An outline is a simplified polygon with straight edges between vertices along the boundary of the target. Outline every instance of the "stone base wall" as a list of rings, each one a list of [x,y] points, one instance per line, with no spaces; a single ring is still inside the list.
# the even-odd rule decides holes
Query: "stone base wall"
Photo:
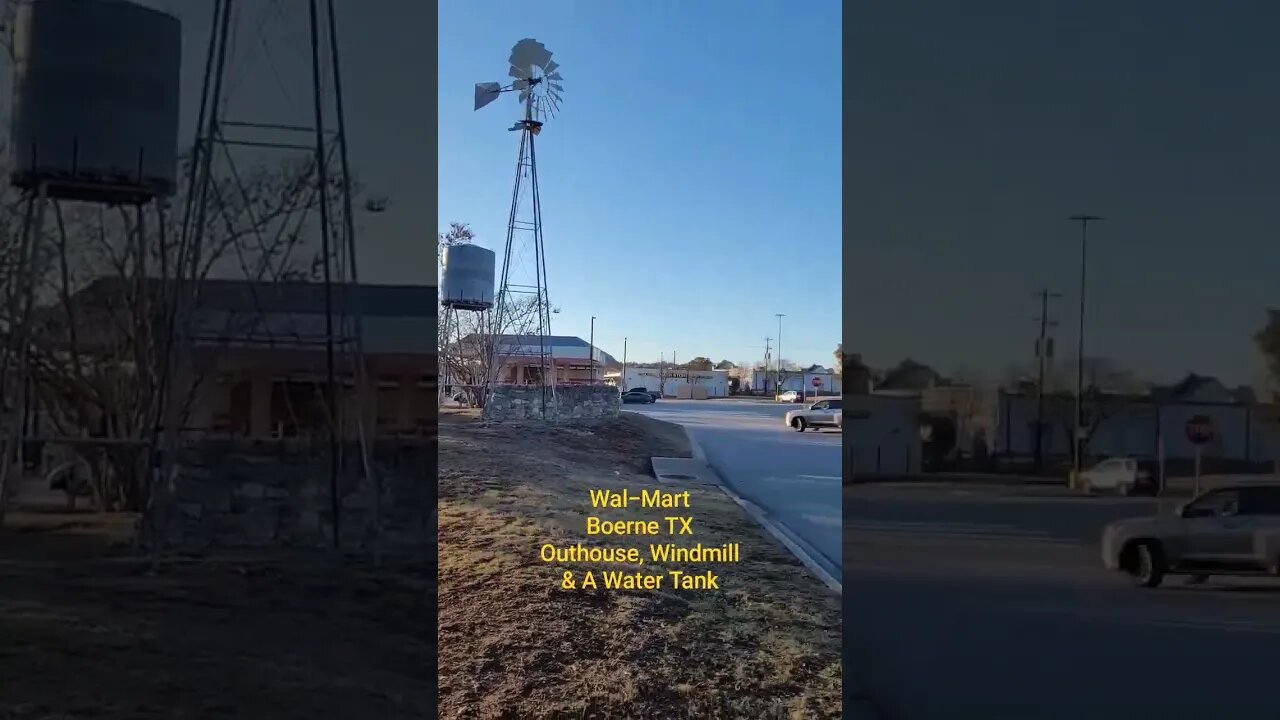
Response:
[[[502,386],[495,388],[486,402],[483,414],[484,419],[494,422],[542,421],[557,423],[590,424],[617,417],[621,404],[618,388],[606,385],[556,387],[554,398],[549,388],[546,392],[546,413],[543,413],[543,389],[536,387]]]
[[[180,451],[173,475],[172,502],[158,517],[168,547],[197,549],[213,546],[327,546],[332,544],[334,524],[327,442],[203,441]],[[434,519],[437,474],[435,441],[378,441],[373,450],[373,463],[382,485],[382,545],[386,548],[419,546],[435,541]],[[343,548],[365,548],[376,538],[375,507],[377,483],[365,477],[358,444],[343,447],[343,467],[339,475],[339,526]]]

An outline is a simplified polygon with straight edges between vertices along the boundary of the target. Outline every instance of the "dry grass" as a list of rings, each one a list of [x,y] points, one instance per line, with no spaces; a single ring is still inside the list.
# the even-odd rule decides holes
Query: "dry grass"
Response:
[[[700,717],[709,718],[840,717],[840,626],[838,601],[718,490],[693,488],[691,502],[697,541],[710,545],[742,542],[742,563],[715,567],[723,590],[704,592],[565,591],[559,588],[561,573],[566,568],[537,559],[542,542],[608,544],[585,536],[589,489],[660,487],[647,473],[649,456],[690,456],[684,433],[678,427],[627,413],[617,422],[593,431],[481,425],[468,413],[451,413],[441,417],[439,509],[439,586],[440,718]],[[627,519],[623,511],[609,510],[610,519]],[[664,570],[647,561],[643,570]]]
[[[434,707],[433,640],[428,602],[434,568],[426,561],[390,563],[377,571],[363,561],[343,560],[324,554],[280,551],[173,560],[152,573],[149,563],[128,553],[131,518],[81,513],[11,512],[0,538],[0,720],[46,720],[76,718],[431,718]]]

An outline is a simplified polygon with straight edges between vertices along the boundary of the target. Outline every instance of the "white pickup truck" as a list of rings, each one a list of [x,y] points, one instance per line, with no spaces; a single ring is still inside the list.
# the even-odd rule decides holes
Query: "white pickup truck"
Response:
[[[842,430],[843,413],[842,408],[842,398],[833,398],[812,403],[808,408],[786,412],[785,421],[786,425],[799,432],[812,428],[816,431],[823,427],[830,427]]]
[[[1280,483],[1259,481],[1229,485],[1203,493],[1169,515],[1128,519],[1108,524],[1102,534],[1102,559],[1108,569],[1125,573],[1139,586],[1156,587],[1169,574],[1190,575],[1193,582],[1200,583],[1215,575],[1280,576]]]

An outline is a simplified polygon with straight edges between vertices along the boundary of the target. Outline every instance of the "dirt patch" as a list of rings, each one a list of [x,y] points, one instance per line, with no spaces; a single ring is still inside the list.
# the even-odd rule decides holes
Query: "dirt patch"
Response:
[[[363,558],[344,559],[322,553],[274,551],[169,560],[152,573],[151,563],[131,552],[132,518],[84,513],[17,512],[10,513],[0,537],[0,719],[9,720],[84,718],[431,718],[434,705],[434,650],[429,603],[435,567],[425,560],[392,559],[376,570]]]
[[[561,590],[562,570],[636,570],[634,566],[542,563],[538,557],[541,544],[638,547],[647,559],[647,542],[588,539],[584,529],[591,489],[670,489],[647,475],[650,456],[690,456],[687,438],[679,427],[630,413],[591,429],[484,425],[471,414],[455,413],[440,421],[439,574],[440,718],[717,717],[766,718],[840,717],[840,601],[759,528],[727,497],[714,488],[689,487],[698,543],[741,542],[742,562],[708,567],[719,575],[720,591]],[[653,511],[609,510],[608,519],[654,519]],[[699,566],[669,567],[646,561],[642,571],[699,570]]]

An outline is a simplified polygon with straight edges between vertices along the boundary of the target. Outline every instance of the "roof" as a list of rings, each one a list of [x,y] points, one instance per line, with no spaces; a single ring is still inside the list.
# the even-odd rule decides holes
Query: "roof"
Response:
[[[561,336],[551,335],[543,338],[549,348],[581,348],[588,351],[592,345],[578,336]],[[498,336],[498,345],[511,347],[516,346],[520,347],[535,346],[540,344],[540,336],[533,334],[505,334]],[[609,365],[616,365],[620,364],[614,356],[602,350],[599,346],[595,346],[595,350],[600,356],[599,362]],[[462,338],[459,342],[463,344],[473,343],[477,337],[477,333],[472,333]],[[588,356],[584,355],[584,360]]]
[[[191,320],[197,341],[249,345],[322,347],[327,337],[324,285],[304,282],[266,282],[216,279],[202,281],[198,287],[199,299]],[[354,312],[360,311],[364,351],[373,354],[436,354],[438,296],[434,286],[384,285],[334,285],[332,296],[332,330],[337,343],[352,343],[356,337]],[[104,276],[77,293],[75,298],[89,305],[112,306],[131,289],[132,279]],[[160,279],[150,279],[151,294],[159,295],[162,287]]]
[[[225,312],[264,313],[325,313],[325,289],[322,283],[291,281],[283,282],[218,279],[207,279],[200,282],[198,308]],[[432,285],[384,285],[363,283],[356,285],[333,284],[331,293],[332,307],[335,314],[358,311],[365,316],[390,317],[436,317],[439,303],[437,288]],[[76,294],[77,299],[88,303],[111,304],[131,290],[133,280],[116,276],[98,278]],[[153,277],[149,282],[153,294],[159,294],[163,281]]]
[[[909,359],[903,361],[897,366],[886,372],[883,378],[877,386],[877,390],[921,390],[942,384],[943,380],[940,374],[927,365],[921,364]]]
[[[1195,396],[1200,391],[1207,388],[1220,390],[1223,398],[1231,398],[1227,402],[1251,403],[1257,400],[1252,388],[1244,386],[1234,389],[1228,388],[1217,378],[1210,376],[1202,376],[1194,373],[1190,373],[1175,385],[1152,388],[1151,393],[1151,398],[1164,401],[1179,400]]]

